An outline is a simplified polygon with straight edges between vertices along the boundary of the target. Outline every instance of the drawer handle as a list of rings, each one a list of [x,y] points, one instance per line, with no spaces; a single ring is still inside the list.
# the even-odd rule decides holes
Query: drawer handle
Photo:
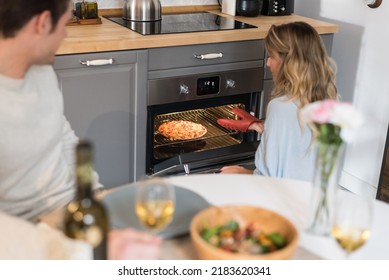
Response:
[[[203,54],[199,55],[195,54],[194,55],[195,58],[203,60],[206,59],[212,59],[221,58],[223,57],[223,53],[211,53],[207,54]]]
[[[104,59],[88,60],[82,60],[81,59],[80,64],[87,66],[100,66],[107,65],[111,65],[116,61],[112,58],[108,59]]]

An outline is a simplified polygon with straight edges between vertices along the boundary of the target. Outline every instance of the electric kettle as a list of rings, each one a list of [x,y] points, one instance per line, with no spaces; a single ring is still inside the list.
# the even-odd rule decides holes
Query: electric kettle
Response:
[[[251,17],[255,17],[259,15],[262,8],[263,1],[261,0],[237,0],[236,5],[236,11],[238,15],[242,16]]]
[[[136,21],[156,21],[161,20],[161,5],[160,0],[124,0],[123,13],[123,17],[125,20]]]

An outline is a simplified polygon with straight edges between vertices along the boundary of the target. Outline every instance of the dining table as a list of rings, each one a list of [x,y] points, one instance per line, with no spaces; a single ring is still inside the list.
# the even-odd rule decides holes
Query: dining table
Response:
[[[246,205],[259,207],[274,211],[290,220],[296,226],[299,236],[298,246],[293,258],[295,260],[341,260],[346,258],[346,254],[332,237],[312,234],[307,231],[307,219],[313,186],[311,182],[254,175],[222,174],[195,174],[189,175],[166,177],[165,180],[178,187],[186,189],[197,194],[214,206],[235,205]],[[373,212],[371,224],[371,237],[363,246],[351,254],[347,259],[366,260],[380,260],[389,259],[389,223],[387,219],[389,215],[389,204],[372,198]],[[177,237],[164,240],[161,250],[161,259],[180,260],[189,260],[198,259],[188,233]],[[349,191],[341,189],[338,191],[347,192]]]

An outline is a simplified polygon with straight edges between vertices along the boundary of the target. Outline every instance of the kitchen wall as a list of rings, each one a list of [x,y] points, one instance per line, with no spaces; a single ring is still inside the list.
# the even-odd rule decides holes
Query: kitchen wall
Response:
[[[389,84],[388,73],[389,57],[388,53],[389,45],[389,33],[387,29],[389,25],[389,0],[384,0],[380,8],[374,9],[367,7],[363,0],[296,0],[294,13],[339,24],[340,32],[335,35],[332,54],[338,65],[337,83],[338,89],[344,100],[351,101],[365,116],[365,123],[358,133],[356,141],[347,146],[344,164],[344,168],[341,180],[341,185],[355,192],[375,197],[378,184],[389,118]]]
[[[196,5],[213,5],[218,3],[217,0],[160,0],[162,6],[177,6]],[[97,0],[100,9],[101,8],[119,8],[123,6],[123,4],[124,0]]]

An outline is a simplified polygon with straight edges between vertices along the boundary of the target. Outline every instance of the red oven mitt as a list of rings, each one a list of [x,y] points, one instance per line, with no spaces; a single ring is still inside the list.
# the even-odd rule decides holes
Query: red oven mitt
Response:
[[[238,120],[222,119],[218,119],[217,122],[220,125],[228,129],[236,130],[238,131],[247,132],[250,125],[256,122],[260,122],[262,121],[253,116],[249,113],[239,108],[233,108],[232,111],[234,113],[241,118]]]

